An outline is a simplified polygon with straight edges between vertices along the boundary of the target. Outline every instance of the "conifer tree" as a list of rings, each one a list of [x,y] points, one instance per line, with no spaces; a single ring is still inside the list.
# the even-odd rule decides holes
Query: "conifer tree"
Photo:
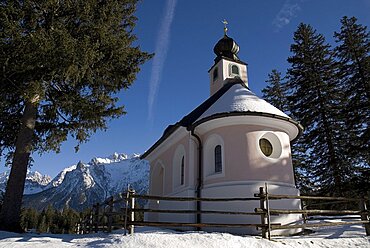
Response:
[[[355,160],[358,164],[362,164],[366,163],[368,168],[370,161],[370,100],[370,34],[367,30],[367,27],[357,23],[357,19],[354,17],[349,18],[345,16],[341,20],[342,25],[340,32],[335,32],[334,36],[338,45],[335,49],[336,55],[339,60],[340,66],[340,74],[342,78],[341,85],[341,89],[345,94],[343,101],[342,115],[346,125],[346,131],[349,135],[347,142],[348,152]]]
[[[3,203],[4,196],[4,192],[2,191],[0,191],[0,211],[1,211]]]
[[[27,208],[29,209],[22,209],[21,220],[21,226],[26,230],[32,229],[37,227],[38,218],[38,214],[36,210],[31,208]]]
[[[78,144],[86,141],[96,130],[105,130],[110,119],[119,117],[125,113],[123,106],[118,105],[117,93],[123,89],[127,89],[133,82],[141,64],[152,57],[133,44],[136,39],[133,30],[136,21],[135,12],[137,0],[116,0],[104,1],[100,0],[72,1],[31,0],[29,1],[2,1],[0,7],[0,153],[7,152],[11,157],[12,162],[3,205],[0,215],[0,229],[11,231],[21,231],[20,218],[22,197],[26,174],[31,152],[59,151],[61,143],[71,136],[77,140]]]
[[[281,74],[278,70],[274,69],[268,74],[268,78],[265,82],[268,84],[263,90],[262,88],[263,97],[265,100],[280,110],[286,113],[289,112],[286,95],[286,90],[283,85],[283,79]]]
[[[345,154],[345,147],[340,137],[343,132],[343,126],[339,118],[338,108],[339,100],[342,97],[336,87],[338,82],[336,64],[334,60],[332,51],[322,35],[317,33],[310,25],[300,24],[294,34],[294,44],[291,45],[292,56],[287,59],[291,66],[287,72],[287,81],[286,85],[290,90],[288,98],[289,106],[292,116],[302,123],[305,129],[302,139],[302,145],[301,150],[305,157],[305,161],[309,174],[311,182],[315,183],[317,189],[322,193],[335,194],[339,195],[343,193],[344,189],[343,185],[349,180],[350,165]]]
[[[264,99],[271,104],[289,115],[291,115],[287,98],[287,96],[289,93],[289,88],[286,87],[287,85],[283,78],[280,71],[274,69],[268,74],[268,78],[266,81],[268,84],[262,91]],[[305,158],[304,149],[302,146],[302,141],[300,138],[292,143],[291,142],[291,147],[292,161],[294,170],[296,185],[302,192],[306,193],[310,192],[311,184],[309,179],[307,176],[307,167],[305,162]]]
[[[37,228],[36,228],[38,232],[43,233],[47,232],[48,228],[46,221],[46,218],[45,211],[43,210],[38,217],[38,219]]]

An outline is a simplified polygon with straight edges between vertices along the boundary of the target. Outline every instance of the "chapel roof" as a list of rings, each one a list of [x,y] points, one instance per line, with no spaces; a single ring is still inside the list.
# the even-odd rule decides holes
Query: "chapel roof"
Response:
[[[230,116],[260,116],[278,119],[286,121],[296,126],[297,130],[297,135],[294,139],[298,137],[303,130],[303,127],[284,113],[264,100],[260,98],[251,91],[240,78],[231,78],[225,80],[224,86],[178,122],[173,125],[169,125],[165,130],[161,138],[147,151],[142,156],[143,159],[148,155],[180,127],[184,127],[190,130],[200,124],[217,118],[224,118]]]

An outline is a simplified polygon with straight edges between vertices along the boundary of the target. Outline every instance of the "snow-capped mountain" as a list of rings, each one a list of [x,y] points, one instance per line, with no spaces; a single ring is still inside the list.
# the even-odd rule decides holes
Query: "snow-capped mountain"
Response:
[[[36,194],[28,195],[24,196],[24,202],[25,206],[32,206],[33,208],[42,209],[46,207],[50,204],[56,208],[61,209],[66,206],[70,207],[77,210],[82,210],[98,202],[103,202],[107,197],[117,195],[126,190],[128,185],[135,189],[139,193],[146,193],[148,189],[149,167],[148,161],[140,160],[139,155],[134,155],[129,158],[127,155],[116,153],[106,158],[94,158],[88,163],[79,162],[75,165],[70,166],[62,171],[47,185],[43,191]]]
[[[31,172],[33,171],[28,171],[27,173],[24,191],[24,194],[34,194],[43,191],[48,185],[51,181],[51,177],[47,175],[43,175],[37,171]],[[5,191],[6,185],[7,179],[8,181],[10,171],[6,171],[1,173],[0,174],[0,191],[6,192]]]

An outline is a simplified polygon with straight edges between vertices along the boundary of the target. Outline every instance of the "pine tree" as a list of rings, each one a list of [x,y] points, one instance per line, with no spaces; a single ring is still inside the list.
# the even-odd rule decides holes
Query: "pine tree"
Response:
[[[22,209],[21,220],[21,225],[24,230],[27,230],[32,229],[37,227],[38,217],[37,211],[35,209],[29,208],[27,209]]]
[[[291,116],[291,114],[287,97],[289,93],[289,89],[280,72],[274,69],[268,74],[268,78],[265,82],[269,84],[263,89],[262,88],[263,97],[265,100],[276,107]],[[307,176],[307,167],[305,161],[305,157],[304,150],[302,147],[302,141],[300,138],[291,144],[291,148],[292,160],[294,171],[296,184],[300,191],[305,193],[309,193],[312,186],[308,177]]]
[[[340,65],[340,73],[342,77],[341,89],[345,94],[342,105],[344,106],[342,114],[346,125],[346,131],[350,134],[347,141],[348,152],[355,160],[358,164],[362,164],[366,163],[369,169],[370,157],[369,153],[370,147],[370,57],[370,34],[367,30],[367,27],[357,23],[357,19],[354,17],[349,18],[345,16],[341,20],[341,29],[339,33],[335,31],[334,36],[338,45],[335,49],[336,55],[338,57]]]
[[[68,220],[65,224],[65,232],[68,233],[74,233],[75,231],[75,227],[79,220],[79,214],[75,211],[72,209],[68,208],[66,211],[66,216],[67,216],[66,220]]]
[[[294,44],[291,45],[292,56],[287,59],[291,65],[287,73],[288,80],[286,85],[290,90],[288,98],[289,106],[292,116],[301,122],[305,129],[302,139],[301,151],[305,157],[306,168],[308,168],[310,179],[317,187],[312,190],[320,190],[320,193],[336,194],[340,195],[344,193],[344,186],[347,181],[350,170],[350,165],[345,154],[345,148],[341,136],[343,133],[343,126],[340,120],[338,110],[339,99],[342,97],[341,92],[337,90],[338,79],[337,69],[330,46],[325,43],[325,39],[322,35],[317,33],[310,25],[300,24],[297,30],[294,34]]]
[[[265,82],[269,84],[263,89],[262,88],[263,97],[265,100],[280,110],[286,113],[289,112],[286,95],[286,90],[283,85],[283,80],[281,74],[278,70],[274,69],[268,74],[268,78]]]
[[[45,211],[43,210],[38,217],[38,221],[36,230],[41,233],[43,233],[47,232],[48,228],[46,221],[46,218]]]
[[[59,151],[61,143],[71,136],[77,140],[79,144],[86,141],[96,130],[105,130],[110,119],[119,117],[125,113],[123,106],[118,105],[117,93],[123,89],[127,89],[133,82],[141,64],[151,57],[132,44],[136,39],[133,30],[136,21],[135,12],[137,0],[109,1],[96,0],[72,1],[29,0],[31,1],[2,1],[0,5],[0,123],[0,153],[7,152],[11,155],[12,165],[0,218],[0,229],[11,231],[22,231],[20,223],[21,204],[26,173],[32,152]]]
[[[2,191],[0,191],[0,211],[1,211],[3,203],[4,196],[4,192]]]

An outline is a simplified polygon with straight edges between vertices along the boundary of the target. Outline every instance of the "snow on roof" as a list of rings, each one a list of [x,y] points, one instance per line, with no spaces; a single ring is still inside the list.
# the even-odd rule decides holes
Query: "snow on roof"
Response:
[[[254,93],[240,84],[235,84],[224,94],[197,119],[197,121],[215,114],[235,112],[251,112],[266,113],[283,117],[288,118],[290,117],[281,111],[264,100],[255,95]]]
[[[184,127],[189,130],[199,124],[203,120],[207,120],[207,117],[212,117],[225,114],[226,116],[231,115],[235,116],[237,114],[244,115],[246,114],[259,116],[262,115],[272,118],[276,118],[281,119],[295,126],[296,127],[296,131],[292,139],[296,139],[300,134],[304,128],[299,123],[295,121],[278,109],[257,96],[247,88],[242,80],[237,78],[230,78],[225,80],[224,86],[200,105],[174,125],[169,125],[165,130],[161,138],[141,156],[142,159],[146,158],[150,153],[160,145],[180,127]]]

